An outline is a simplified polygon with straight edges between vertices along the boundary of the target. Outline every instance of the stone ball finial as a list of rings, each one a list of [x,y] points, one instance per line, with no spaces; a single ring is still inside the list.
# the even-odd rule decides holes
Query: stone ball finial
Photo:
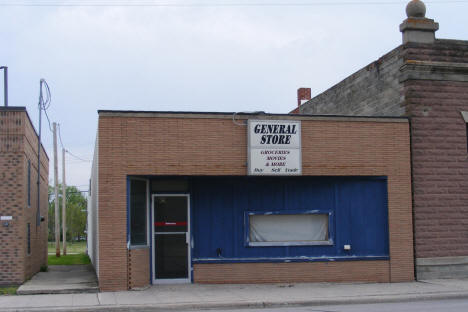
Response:
[[[418,0],[412,0],[407,4],[406,9],[406,13],[408,18],[416,17],[420,18],[424,18],[426,13],[426,7],[424,3],[422,1]]]

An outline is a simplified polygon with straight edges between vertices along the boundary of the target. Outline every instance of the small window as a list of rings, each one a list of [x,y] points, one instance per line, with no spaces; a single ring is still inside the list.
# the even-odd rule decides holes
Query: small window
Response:
[[[304,213],[294,214],[280,213],[262,214],[248,213],[248,246],[283,246],[306,245],[328,245],[332,244],[329,235],[329,213]]]
[[[131,179],[130,182],[130,242],[131,245],[147,245],[147,217],[148,211],[147,206],[148,202],[147,189],[147,181],[143,180]]]
[[[461,113],[464,119],[466,126],[466,132],[467,148],[467,153],[468,151],[468,111],[462,111]]]
[[[27,177],[27,202],[29,208],[31,205],[31,161],[29,160],[28,159]]]
[[[28,255],[31,254],[31,236],[30,223],[27,223],[27,253]]]

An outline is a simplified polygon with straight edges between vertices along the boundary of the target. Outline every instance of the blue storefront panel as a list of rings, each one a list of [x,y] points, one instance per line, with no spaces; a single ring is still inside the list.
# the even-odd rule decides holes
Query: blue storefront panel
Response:
[[[388,259],[389,252],[388,233],[387,184],[386,177],[298,177],[294,178],[244,177],[200,177],[191,179],[192,225],[193,248],[192,253],[193,263],[252,262],[277,261],[323,261],[369,259]],[[285,243],[274,246],[250,246],[249,241],[249,216],[259,214],[325,214],[329,215],[328,232],[328,241],[324,244],[307,244],[297,245]],[[344,245],[350,245],[351,250],[345,250]]]

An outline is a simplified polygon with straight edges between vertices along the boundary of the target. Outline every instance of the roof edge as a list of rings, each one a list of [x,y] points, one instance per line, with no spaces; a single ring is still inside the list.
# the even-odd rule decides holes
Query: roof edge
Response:
[[[118,117],[161,118],[194,118],[199,119],[203,118],[208,119],[213,119],[217,118],[224,119],[249,119],[249,117],[255,117],[259,119],[276,119],[280,118],[294,120],[338,120],[361,121],[395,122],[408,122],[409,117],[403,116],[358,116],[336,115],[317,115],[295,114],[277,114],[261,112],[219,112],[167,111],[139,111],[109,110],[99,110],[98,113],[100,117]]]

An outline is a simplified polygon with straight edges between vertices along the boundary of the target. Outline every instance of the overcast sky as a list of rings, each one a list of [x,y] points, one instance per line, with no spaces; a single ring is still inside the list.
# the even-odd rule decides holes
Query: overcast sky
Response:
[[[52,100],[48,113],[51,119],[61,124],[63,143],[71,153],[91,161],[95,142],[98,109],[168,111],[263,111],[273,113],[286,113],[295,108],[297,87],[311,87],[313,97],[402,43],[398,25],[406,18],[405,11],[406,1],[389,1],[241,0],[219,1],[175,0],[160,1],[142,0],[76,0],[60,1],[56,0],[10,1],[0,0],[0,65],[9,66],[9,106],[25,106],[36,128],[38,124],[38,99],[40,78],[46,78],[51,90]],[[437,38],[468,40],[468,1],[426,1],[427,16],[440,23],[440,29],[436,34]],[[90,164],[68,156],[67,183],[78,187],[86,191],[90,172]],[[53,165],[52,136],[45,122],[43,126],[44,141],[51,163],[50,182],[53,183]],[[70,6],[57,6],[58,3],[74,4]],[[111,6],[119,2],[127,6]],[[81,6],[76,4],[95,4],[92,6]],[[157,6],[141,6],[153,3]],[[39,4],[48,6],[29,6]],[[0,80],[3,86],[3,74]]]

